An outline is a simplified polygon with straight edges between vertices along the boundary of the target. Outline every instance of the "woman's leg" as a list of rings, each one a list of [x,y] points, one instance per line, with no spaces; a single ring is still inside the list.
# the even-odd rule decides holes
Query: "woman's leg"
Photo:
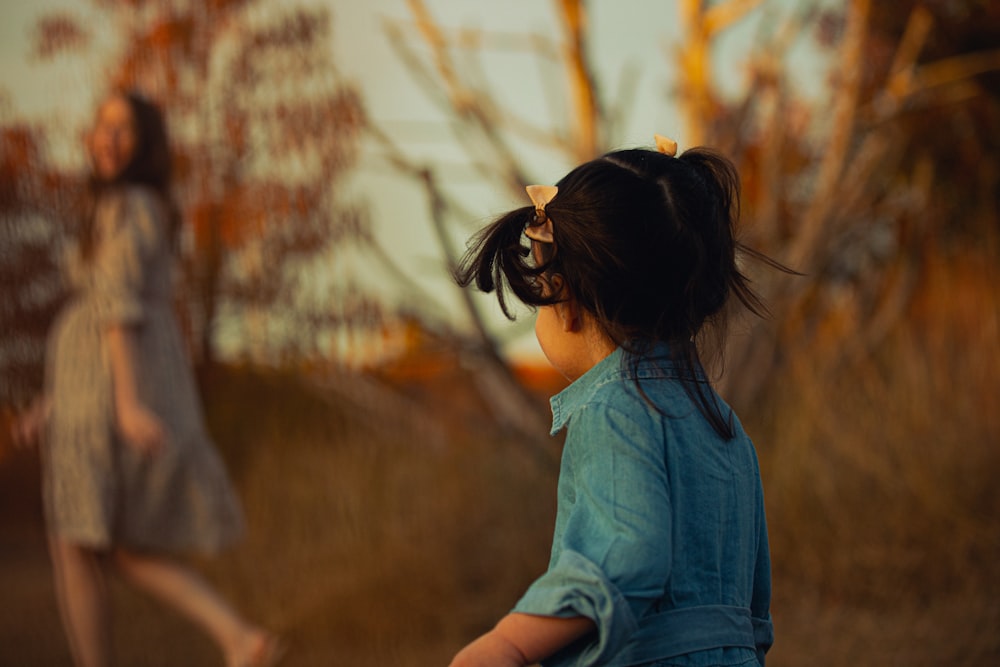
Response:
[[[101,554],[84,546],[49,535],[50,556],[53,563],[56,594],[63,623],[75,664],[79,667],[105,667],[110,664],[111,636],[110,604],[105,571]]]
[[[213,589],[203,577],[180,563],[165,557],[117,548],[112,554],[112,562],[129,582],[174,608],[206,631],[222,649],[228,666],[267,664],[266,654],[275,649],[275,639],[265,630],[243,619],[237,611]]]

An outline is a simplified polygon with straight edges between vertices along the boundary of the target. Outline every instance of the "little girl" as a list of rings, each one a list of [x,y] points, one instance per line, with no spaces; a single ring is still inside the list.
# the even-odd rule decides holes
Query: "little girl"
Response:
[[[528,186],[533,205],[507,213],[479,234],[457,273],[458,282],[496,293],[508,318],[507,291],[538,310],[535,332],[547,360],[572,383],[552,399],[553,434],[567,427],[558,487],[558,509],[549,570],[532,584],[508,616],[456,655],[451,667],[550,665],[672,666],[761,665],[774,637],[770,613],[770,566],[762,487],[755,449],[730,408],[715,393],[704,373],[695,341],[709,325],[720,325],[730,294],[758,316],[765,310],[737,265],[737,251],[759,257],[734,239],[739,179],[730,161],[703,148],[677,155],[675,142],[657,135],[658,150],[620,150],[581,165],[553,186]]]

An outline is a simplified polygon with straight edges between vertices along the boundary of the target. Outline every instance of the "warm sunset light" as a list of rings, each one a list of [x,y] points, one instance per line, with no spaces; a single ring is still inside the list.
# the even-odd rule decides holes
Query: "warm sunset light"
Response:
[[[872,0],[555,0],[551,2],[172,0],[6,2],[0,32],[0,665],[108,664],[133,665],[447,665],[462,648],[513,617],[516,649],[534,646],[625,655],[648,638],[621,623],[684,607],[699,548],[745,566],[746,526],[757,521],[751,562],[771,578],[729,595],[740,616],[726,619],[746,632],[719,649],[754,660],[774,622],[767,665],[995,664],[1000,658],[1000,489],[1000,80],[1000,3]],[[641,523],[632,492],[655,498],[671,538],[630,547],[638,559],[671,550],[670,574],[654,592],[609,594],[605,611],[511,612],[542,577],[584,578],[616,593],[633,583],[584,548],[628,539]],[[199,540],[226,551],[179,557],[175,574],[207,597],[171,595],[146,556],[169,559]],[[712,545],[682,529],[680,479],[698,481]],[[649,150],[607,160],[631,176],[575,169],[622,148]],[[94,604],[92,635],[74,625],[73,600]],[[726,501],[757,497],[754,513],[724,520]],[[195,465],[143,477],[199,447]],[[583,623],[526,629],[518,615]],[[729,163],[739,180],[738,208],[727,209]],[[115,571],[91,598],[85,573]],[[600,449],[631,438],[662,449]],[[710,474],[676,477],[693,460]],[[640,460],[662,477],[630,476]]]

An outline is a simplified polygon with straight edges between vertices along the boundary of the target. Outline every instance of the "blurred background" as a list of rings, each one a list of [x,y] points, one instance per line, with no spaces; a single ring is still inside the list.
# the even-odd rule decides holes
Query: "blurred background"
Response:
[[[443,665],[462,644],[491,626],[547,564],[560,440],[547,438],[547,397],[562,387],[533,343],[530,311],[509,324],[488,297],[460,291],[448,276],[471,234],[497,214],[525,203],[524,184],[554,182],[574,165],[614,148],[651,145],[653,132],[673,136],[682,148],[709,144],[732,158],[742,174],[743,241],[804,274],[798,277],[747,266],[773,315],[764,322],[735,318],[717,382],[757,443],[764,478],[774,563],[776,640],[769,665],[990,665],[1000,658],[1000,219],[1000,4],[986,0],[670,0],[509,0],[503,3],[418,0],[276,2],[272,0],[1,0],[0,40],[0,401],[5,423],[41,389],[45,333],[63,297],[57,273],[60,247],[74,233],[87,166],[83,138],[99,100],[116,87],[138,88],[166,109],[176,160],[176,194],[185,215],[177,305],[199,376],[209,425],[241,491],[250,524],[246,541],[219,560],[195,563],[234,600],[290,639],[289,665]],[[4,427],[0,442],[0,665],[67,665],[41,522],[37,451],[14,450]],[[126,588],[116,588],[116,654],[123,665],[218,665],[213,646],[196,631]]]

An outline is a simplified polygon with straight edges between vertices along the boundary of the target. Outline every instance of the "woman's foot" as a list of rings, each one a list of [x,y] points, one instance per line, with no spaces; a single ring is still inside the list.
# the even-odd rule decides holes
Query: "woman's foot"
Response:
[[[245,634],[243,640],[235,651],[231,652],[227,667],[275,667],[283,658],[287,649],[279,637],[261,629],[256,629]]]

